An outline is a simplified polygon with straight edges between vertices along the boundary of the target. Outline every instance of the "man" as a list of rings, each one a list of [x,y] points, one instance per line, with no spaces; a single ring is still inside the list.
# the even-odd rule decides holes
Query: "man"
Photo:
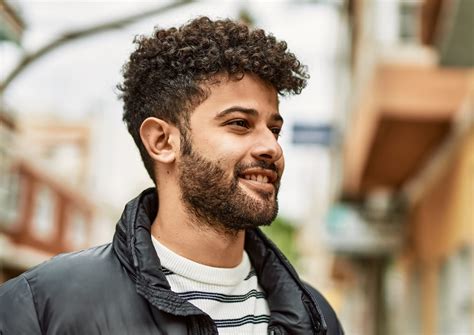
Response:
[[[284,256],[256,227],[271,224],[278,213],[277,194],[284,166],[283,153],[278,141],[284,118],[278,112],[278,94],[298,94],[305,86],[307,74],[295,56],[287,51],[286,44],[259,30],[250,31],[246,26],[229,20],[214,21],[202,16],[179,28],[157,29],[152,36],[137,38],[137,47],[124,68],[124,82],[119,86],[124,102],[124,120],[139,149],[146,168],[157,188],[145,191],[128,203],[118,224],[112,243],[76,253],[60,255],[8,282],[0,288],[0,330],[5,334],[343,334],[333,309],[319,293],[301,281]]]

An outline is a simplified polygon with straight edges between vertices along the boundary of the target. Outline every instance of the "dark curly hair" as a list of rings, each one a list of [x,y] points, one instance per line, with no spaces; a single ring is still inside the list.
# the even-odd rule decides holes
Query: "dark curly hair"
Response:
[[[178,28],[156,29],[150,37],[138,35],[133,42],[138,45],[123,68],[123,83],[117,85],[124,103],[123,119],[139,150],[146,169],[151,178],[155,183],[154,166],[153,161],[149,156],[140,138],[139,130],[142,123],[146,118],[154,116],[176,125],[180,129],[182,137],[189,128],[189,114],[196,106],[207,98],[209,92],[204,83],[215,84],[217,75],[224,74],[235,80],[241,79],[245,73],[253,73],[276,89],[280,95],[299,94],[305,86],[308,75],[306,69],[291,52],[287,51],[287,44],[283,41],[278,41],[271,34],[267,34],[261,29],[250,30],[246,25],[229,19],[213,21],[206,17],[199,17]]]

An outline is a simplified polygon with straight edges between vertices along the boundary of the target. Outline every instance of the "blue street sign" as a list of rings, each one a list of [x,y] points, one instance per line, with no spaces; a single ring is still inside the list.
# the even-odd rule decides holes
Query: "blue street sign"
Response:
[[[329,124],[311,124],[293,123],[292,142],[294,144],[312,144],[316,145],[329,146],[333,143],[334,139],[334,127]]]

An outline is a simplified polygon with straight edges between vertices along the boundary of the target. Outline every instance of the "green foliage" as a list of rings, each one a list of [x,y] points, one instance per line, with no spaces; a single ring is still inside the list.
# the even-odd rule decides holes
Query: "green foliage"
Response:
[[[249,26],[255,25],[254,24],[255,20],[250,11],[246,8],[241,8],[238,15],[240,21]]]
[[[296,234],[297,232],[295,227],[290,221],[286,219],[281,217],[277,217],[275,221],[269,226],[262,227],[262,231],[274,242],[293,265],[296,266],[298,262],[299,256],[296,244]]]

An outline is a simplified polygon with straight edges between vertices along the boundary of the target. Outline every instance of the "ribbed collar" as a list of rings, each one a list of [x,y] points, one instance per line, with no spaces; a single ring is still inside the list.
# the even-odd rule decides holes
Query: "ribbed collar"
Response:
[[[251,265],[247,253],[243,251],[242,261],[236,267],[230,268],[223,268],[207,266],[193,261],[182,256],[169,249],[152,236],[152,240],[160,259],[162,266],[176,274],[194,281],[211,285],[220,286],[235,286],[244,281],[250,271]]]

